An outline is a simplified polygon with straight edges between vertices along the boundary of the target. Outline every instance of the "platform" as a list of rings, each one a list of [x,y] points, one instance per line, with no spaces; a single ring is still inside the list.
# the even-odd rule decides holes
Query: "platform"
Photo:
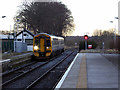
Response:
[[[59,82],[56,87],[56,89],[61,88],[112,88],[117,89],[118,87],[118,68],[116,67],[108,60],[99,53],[78,53],[69,67]]]

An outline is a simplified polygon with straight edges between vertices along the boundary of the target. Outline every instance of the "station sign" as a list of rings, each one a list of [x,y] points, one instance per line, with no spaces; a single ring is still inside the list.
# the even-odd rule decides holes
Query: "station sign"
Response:
[[[92,49],[92,45],[88,45],[88,49]]]

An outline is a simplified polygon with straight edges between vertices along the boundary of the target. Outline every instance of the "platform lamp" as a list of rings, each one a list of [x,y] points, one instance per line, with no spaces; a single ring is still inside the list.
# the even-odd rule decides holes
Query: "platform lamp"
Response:
[[[115,24],[114,27],[114,43],[116,49],[116,26],[115,22],[111,21],[109,22]],[[120,19],[117,17],[115,17],[115,19]]]

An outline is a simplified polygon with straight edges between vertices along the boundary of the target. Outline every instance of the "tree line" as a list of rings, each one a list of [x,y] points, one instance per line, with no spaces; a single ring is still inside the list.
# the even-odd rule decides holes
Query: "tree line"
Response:
[[[74,31],[74,20],[70,10],[61,2],[52,2],[54,1],[46,2],[37,2],[31,1],[33,2],[26,3],[28,2],[24,3],[23,4],[21,8],[17,14],[14,18],[16,27],[16,29],[18,24],[19,26],[19,28],[25,28],[29,30],[34,32],[34,34],[41,33],[47,33],[59,36],[64,36],[69,34]]]
[[[95,41],[96,41],[100,49],[101,47],[102,49],[102,43],[104,42],[105,49],[116,49],[120,51],[120,45],[119,47],[120,41],[120,36],[117,34],[115,34],[114,29],[104,30],[100,30],[98,29],[93,32],[93,36],[96,37]]]

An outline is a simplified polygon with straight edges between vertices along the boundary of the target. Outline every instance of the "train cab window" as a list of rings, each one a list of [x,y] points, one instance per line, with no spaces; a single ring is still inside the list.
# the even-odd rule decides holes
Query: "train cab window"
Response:
[[[49,46],[47,47],[51,46],[50,41],[51,40],[46,40],[46,46]]]
[[[35,37],[35,44],[38,44],[39,42],[39,38],[37,37]]]

